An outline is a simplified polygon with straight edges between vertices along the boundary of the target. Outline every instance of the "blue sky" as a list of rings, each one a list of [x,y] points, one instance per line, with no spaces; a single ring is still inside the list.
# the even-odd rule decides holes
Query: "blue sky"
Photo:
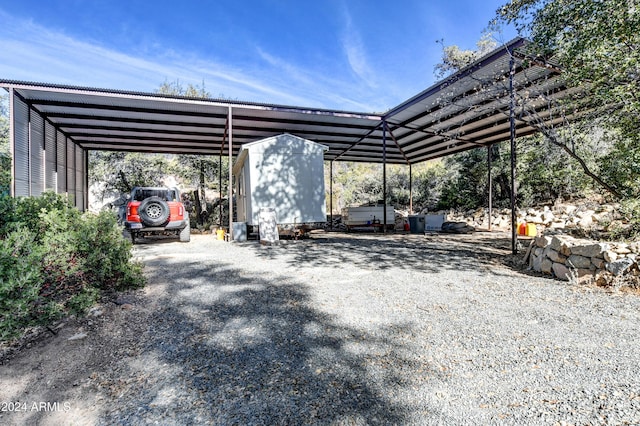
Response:
[[[394,1],[362,0],[255,0],[177,1],[107,0],[0,0],[0,78],[147,92],[154,92],[165,80],[202,85],[214,96],[237,100],[369,112],[383,112],[435,83],[434,66],[441,58],[441,46],[435,41],[443,38],[445,44],[472,49],[498,7],[507,0],[398,0]],[[515,36],[515,31],[507,28],[496,39],[505,43]]]

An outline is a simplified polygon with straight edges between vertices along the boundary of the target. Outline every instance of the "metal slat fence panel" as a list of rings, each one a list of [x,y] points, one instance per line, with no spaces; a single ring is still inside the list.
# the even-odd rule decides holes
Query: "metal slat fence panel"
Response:
[[[66,179],[67,173],[67,158],[66,154],[67,154],[66,148],[67,142],[66,138],[62,132],[57,131],[57,193],[66,193],[67,191],[66,187],[67,183]]]
[[[32,110],[30,114],[30,174],[31,196],[40,196],[44,190],[44,120],[38,113]]]
[[[75,175],[75,205],[80,211],[84,210],[84,151],[80,148],[76,146],[75,153],[75,168],[76,166]]]
[[[28,119],[29,113],[27,104],[22,101],[17,97],[14,97],[12,115],[14,122],[14,165],[15,175],[14,179],[16,196],[30,196],[29,185],[29,126]]]
[[[71,140],[67,139],[66,149],[67,151],[67,171],[66,175],[67,185],[67,192],[69,200],[72,204],[75,204],[75,144]]]
[[[45,163],[44,178],[45,176],[44,186],[45,190],[52,191],[56,191],[56,131],[54,127],[51,123],[47,122],[45,124]]]

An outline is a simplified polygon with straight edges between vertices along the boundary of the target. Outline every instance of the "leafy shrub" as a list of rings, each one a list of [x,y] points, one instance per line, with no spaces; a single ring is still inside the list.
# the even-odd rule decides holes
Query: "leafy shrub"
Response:
[[[10,190],[11,180],[11,157],[8,153],[2,152],[2,148],[0,145],[0,195],[8,195]]]
[[[26,324],[32,323],[32,315],[38,305],[40,289],[43,281],[43,273],[40,267],[40,260],[42,256],[42,248],[35,243],[36,236],[34,232],[22,227],[11,233],[5,238],[0,239],[0,339],[5,340],[16,335],[19,330]]]
[[[0,239],[17,226],[21,225],[31,230],[41,230],[43,224],[40,219],[40,213],[55,210],[66,210],[71,214],[76,213],[80,215],[79,211],[69,204],[66,198],[61,195],[49,192],[45,192],[39,197],[24,197],[14,198],[7,196],[0,197]]]
[[[84,271],[91,271],[94,286],[103,290],[121,290],[133,287],[140,287],[143,283],[141,265],[131,262],[131,242],[123,238],[121,229],[117,222],[116,217],[110,212],[104,211],[97,215],[85,214],[79,223],[76,232],[79,236],[76,245],[77,253],[83,261]]]
[[[620,204],[620,212],[628,222],[625,226],[610,227],[610,240],[627,240],[636,241],[640,240],[640,198],[630,198],[622,201]]]
[[[19,198],[0,197],[0,213],[2,220],[0,224],[0,340],[6,340],[19,335],[24,328],[37,325],[44,325],[68,313],[81,313],[94,303],[102,291],[119,290],[138,287],[144,284],[141,265],[131,262],[131,243],[124,239],[113,215],[106,211],[96,215],[89,213],[81,213],[69,204],[63,196],[47,193],[41,197]]]

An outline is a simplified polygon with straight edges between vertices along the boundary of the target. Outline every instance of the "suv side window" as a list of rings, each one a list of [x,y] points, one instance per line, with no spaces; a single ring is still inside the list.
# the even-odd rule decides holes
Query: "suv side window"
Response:
[[[142,191],[143,190],[138,189],[134,194],[133,199],[135,201],[142,201],[144,198]]]

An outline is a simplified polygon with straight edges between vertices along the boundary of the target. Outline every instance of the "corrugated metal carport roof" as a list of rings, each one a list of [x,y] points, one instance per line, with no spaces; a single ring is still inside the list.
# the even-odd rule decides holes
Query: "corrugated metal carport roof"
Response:
[[[509,139],[509,65],[511,54],[526,43],[518,38],[443,81],[383,114],[375,114],[207,99],[195,99],[162,95],[2,80],[0,86],[10,88],[32,108],[81,147],[87,149],[170,153],[227,154],[229,113],[231,109],[234,156],[238,153],[241,144],[283,133],[290,133],[329,146],[324,159],[362,162],[415,163],[482,146],[486,146]],[[517,67],[514,79],[514,89],[532,100],[536,93],[555,93],[558,97],[566,93],[552,68],[540,66]],[[517,123],[518,136],[536,131],[521,116]]]

